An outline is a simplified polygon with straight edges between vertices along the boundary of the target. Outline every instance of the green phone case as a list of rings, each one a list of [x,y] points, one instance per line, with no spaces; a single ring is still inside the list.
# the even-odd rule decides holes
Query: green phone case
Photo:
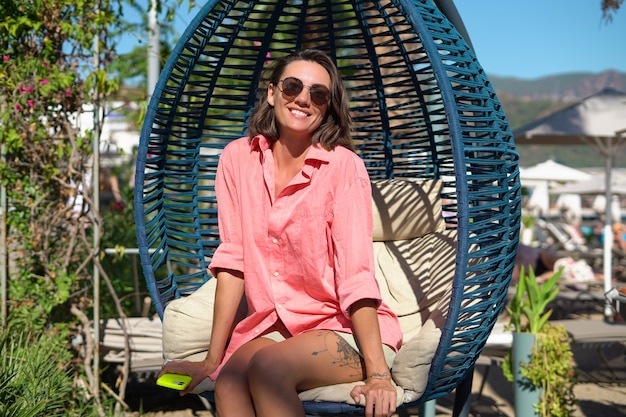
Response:
[[[192,379],[190,376],[181,374],[166,373],[157,379],[156,383],[161,386],[177,390],[184,390],[190,383]]]

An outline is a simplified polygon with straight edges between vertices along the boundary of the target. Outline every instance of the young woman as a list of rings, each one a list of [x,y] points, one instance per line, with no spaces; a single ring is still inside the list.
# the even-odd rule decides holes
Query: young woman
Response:
[[[278,60],[270,73],[266,94],[252,114],[249,129],[250,136],[230,143],[220,157],[216,188],[219,210],[220,245],[213,256],[210,269],[217,280],[216,301],[210,347],[205,361],[200,363],[179,361],[167,363],[162,372],[190,374],[193,379],[185,394],[208,375],[216,381],[215,394],[217,413],[220,417],[272,416],[305,416],[298,391],[327,385],[365,380],[350,393],[360,404],[364,395],[367,416],[389,416],[395,412],[396,396],[389,370],[402,338],[397,318],[382,301],[375,277],[372,243],[372,210],[370,181],[362,160],[352,151],[348,97],[337,69],[327,55],[318,50],[303,50]],[[244,293],[248,308],[247,318],[235,324],[235,313]]]

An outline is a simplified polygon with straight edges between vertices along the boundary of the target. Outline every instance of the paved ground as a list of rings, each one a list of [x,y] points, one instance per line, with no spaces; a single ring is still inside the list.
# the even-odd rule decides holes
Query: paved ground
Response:
[[[574,345],[573,350],[579,376],[579,382],[575,388],[575,394],[578,401],[577,409],[573,417],[626,417],[626,349],[618,345],[605,346],[599,349]],[[140,383],[130,385],[127,400],[133,411],[127,414],[131,416],[160,417],[214,417],[213,413],[195,396],[182,397],[168,389],[158,387],[151,383]],[[486,365],[477,366],[474,378],[471,413],[471,417],[524,417],[515,415],[513,405],[513,386],[504,378],[497,363],[488,369]],[[452,395],[441,398],[437,403],[437,417],[450,416],[448,408],[453,402]],[[417,410],[408,409],[398,414],[398,417],[413,417],[418,416]],[[486,374],[487,378],[481,396],[480,387]],[[602,359],[603,354],[609,366]],[[490,363],[481,359],[480,363]]]
[[[624,349],[617,346],[609,346],[602,349],[615,375],[612,375],[601,359],[599,352],[592,348],[575,347],[574,352],[579,372],[579,382],[575,389],[578,405],[574,417],[626,417],[626,358]],[[133,394],[127,398],[135,411],[128,415],[152,417],[211,417],[215,416],[196,397],[182,398],[166,389],[158,389],[149,384],[139,384],[132,387]],[[497,365],[492,365],[487,374],[487,379],[481,396],[479,398],[479,389],[486,371],[486,366],[481,365],[477,369],[474,379],[471,413],[472,417],[514,417],[513,400],[513,387],[503,376]],[[437,406],[437,417],[452,415],[446,408],[452,404],[452,396],[441,398]],[[409,417],[418,416],[417,410],[408,409],[400,413],[397,417]],[[136,410],[144,410],[143,414]]]

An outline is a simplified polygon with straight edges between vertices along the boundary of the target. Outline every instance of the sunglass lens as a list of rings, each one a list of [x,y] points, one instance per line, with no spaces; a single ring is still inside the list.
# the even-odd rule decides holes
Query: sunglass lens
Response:
[[[330,94],[328,90],[324,87],[313,87],[310,92],[311,96],[311,100],[317,105],[324,105],[328,103]]]
[[[295,78],[289,77],[283,80],[283,93],[291,97],[299,95],[303,89],[303,85],[301,81]]]

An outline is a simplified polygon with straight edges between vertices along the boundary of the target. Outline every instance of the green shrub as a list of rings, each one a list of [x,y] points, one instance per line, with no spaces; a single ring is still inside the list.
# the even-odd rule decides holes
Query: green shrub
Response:
[[[65,344],[66,337],[62,332],[42,333],[38,336],[29,333],[4,330],[0,336],[0,417],[59,416],[73,416],[86,415],[82,401],[77,401],[72,365],[73,354]]]

